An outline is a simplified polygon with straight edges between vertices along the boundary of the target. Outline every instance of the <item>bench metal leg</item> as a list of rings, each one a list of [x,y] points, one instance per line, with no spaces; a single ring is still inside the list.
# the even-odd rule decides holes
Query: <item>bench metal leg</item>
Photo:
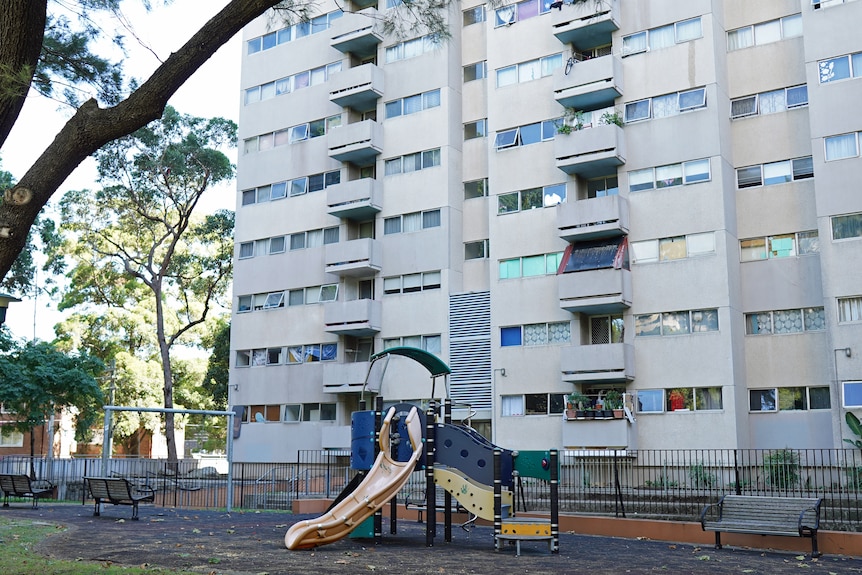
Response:
[[[132,504],[133,509],[132,520],[137,520],[139,519],[138,514],[138,503],[137,501]]]
[[[722,545],[720,539],[720,533],[719,531],[715,531],[715,548],[717,549],[721,549]]]
[[[93,516],[100,516],[101,503],[102,502],[98,499],[95,500],[94,512]]]
[[[817,558],[821,556],[822,554],[820,553],[818,549],[816,533],[815,532],[812,536],[812,558]]]

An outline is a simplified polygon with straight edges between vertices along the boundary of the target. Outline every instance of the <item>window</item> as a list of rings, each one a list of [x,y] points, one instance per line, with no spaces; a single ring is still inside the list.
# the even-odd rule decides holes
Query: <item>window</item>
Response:
[[[501,416],[508,417],[530,415],[538,415],[542,416],[563,414],[565,407],[565,394],[559,393],[532,393],[523,395],[507,395],[501,396]]]
[[[569,322],[557,322],[551,323],[528,324],[521,326],[500,327],[501,347],[518,346],[532,346],[567,343],[571,341],[571,327]]]
[[[341,70],[341,61],[337,61],[315,69],[303,71],[297,74],[246,89],[244,101],[244,106],[266,100],[312,85],[320,84],[328,80],[331,75]]]
[[[284,292],[282,291],[280,292],[274,292],[267,294],[267,296],[263,307],[266,309],[277,308],[284,307]]]
[[[408,336],[392,338],[385,338],[383,341],[383,349],[402,346],[415,347],[439,355],[442,348],[442,337],[438,334],[432,335],[424,335]]]
[[[439,38],[434,35],[429,35],[399,43],[385,48],[385,62],[389,63],[401,60],[413,58],[432,51],[438,47],[439,43]]]
[[[862,213],[858,213],[849,215],[835,216],[831,217],[832,229],[832,234],[833,240],[838,240],[858,238],[862,237]]]
[[[306,422],[317,421],[335,421],[337,412],[336,403],[306,403],[302,405],[302,421]]]
[[[467,26],[485,21],[485,5],[480,5],[463,11],[463,26]]]
[[[704,332],[719,331],[718,310],[715,308],[694,310],[645,314],[635,316],[635,335],[643,337],[650,336],[668,336]]]
[[[842,382],[843,400],[843,407],[847,408],[858,407],[862,406],[862,381],[847,381]]]
[[[820,61],[818,63],[819,80],[821,84],[850,78],[862,76],[862,52],[848,55],[844,55],[833,58]]]
[[[438,271],[434,271],[384,278],[384,294],[389,295],[403,293],[410,293],[441,288],[441,273]]]
[[[320,289],[319,302],[329,302],[336,301],[337,297],[338,289],[338,284],[330,284],[326,285],[322,285]]]
[[[548,0],[524,0],[515,4],[511,4],[495,10],[495,27],[512,25],[517,21],[528,19],[549,12],[551,8],[551,2]]]
[[[749,411],[754,412],[797,411],[819,409],[830,409],[831,403],[828,387],[781,387],[766,389],[755,389],[749,390]]]
[[[862,320],[862,297],[847,297],[845,298],[838,298],[839,323],[845,323],[854,322]]]
[[[703,37],[700,17],[639,32],[623,37],[622,55],[624,56],[654,50],[697,39]]]
[[[419,112],[431,108],[440,106],[440,89],[435,90],[385,103],[385,111],[387,119]]]
[[[24,435],[20,432],[5,427],[0,427],[0,447],[23,447],[24,443]]]
[[[507,396],[501,396],[501,416],[504,417],[523,416],[525,412],[524,409],[524,399],[523,395],[513,395]]]
[[[488,184],[487,177],[479,180],[464,182],[464,195],[465,199],[468,199],[484,197],[488,195]]]
[[[698,88],[689,91],[668,94],[625,104],[624,113],[626,123],[652,118],[660,118],[672,116],[684,112],[706,107],[705,88]]]
[[[695,234],[635,242],[631,243],[633,255],[633,263],[641,264],[662,261],[669,261],[711,254],[715,254],[715,237],[713,232]]]
[[[802,35],[802,23],[801,14],[795,14],[790,16],[732,30],[727,32],[728,51],[733,51],[756,45],[760,45]]]
[[[485,78],[487,75],[487,71],[486,60],[472,64],[463,67],[463,82],[468,82]]]
[[[277,405],[251,405],[246,408],[244,416],[247,423],[255,423],[278,422],[281,418],[281,406]]]
[[[740,240],[740,261],[744,262],[812,254],[819,253],[819,239],[817,230],[794,233]]]
[[[543,77],[552,76],[555,70],[563,66],[562,54],[559,53],[548,56],[497,69],[496,73],[497,81],[497,88],[519,83],[527,82],[539,79]]]
[[[681,412],[700,411],[714,411],[723,409],[722,391],[720,387],[697,387],[693,388],[683,387],[666,389],[640,390],[637,394],[637,410],[641,413]]]
[[[711,180],[709,157],[701,160],[693,160],[679,164],[671,164],[629,172],[629,191],[634,192],[694,184]]]
[[[440,148],[436,149],[407,155],[386,160],[384,167],[384,171],[386,176],[412,172],[440,165]]]
[[[579,242],[570,246],[560,260],[559,273],[572,273],[602,269],[629,269],[628,241],[623,237]]]
[[[508,148],[527,145],[545,141],[553,140],[557,125],[562,121],[557,119],[522,126],[497,132],[495,138],[495,147],[498,151]]]
[[[478,241],[465,243],[465,260],[478,259],[488,259],[489,251],[488,239]]]
[[[400,216],[396,216],[384,219],[384,234],[387,235],[398,233],[419,231],[421,229],[427,229],[441,226],[440,209],[423,212],[417,212]]]
[[[487,136],[486,125],[486,119],[481,119],[473,122],[464,123],[464,139],[468,140]]]
[[[759,114],[763,115],[785,111],[789,109],[807,106],[808,102],[807,86],[803,85],[794,87],[767,92],[731,100],[731,118],[735,119],[753,116]]]
[[[503,260],[499,260],[499,275],[500,279],[509,279],[541,275],[550,275],[555,274],[560,264],[564,252],[556,252],[548,254]]]
[[[826,161],[830,161],[859,156],[859,151],[857,133],[850,133],[824,138],[825,148],[825,157]]]
[[[593,179],[587,181],[587,198],[595,198],[613,195],[618,195],[619,191],[618,183],[618,179],[616,175],[610,176]]]
[[[287,363],[292,364],[321,362],[322,361],[334,361],[337,356],[337,343],[324,343],[322,344],[315,344],[295,345],[287,347]]]
[[[737,187],[740,189],[765,185],[780,184],[814,177],[812,156],[806,157],[741,168],[737,168]]]
[[[825,309],[820,307],[749,313],[745,314],[746,335],[762,335],[796,333],[811,331],[823,331],[826,327]]]
[[[538,208],[555,206],[565,200],[566,196],[566,183],[536,188],[498,195],[498,214],[504,214],[530,210]]]
[[[589,319],[589,345],[598,345],[616,343],[623,343],[624,323],[622,315],[603,315],[601,316],[591,316]]]

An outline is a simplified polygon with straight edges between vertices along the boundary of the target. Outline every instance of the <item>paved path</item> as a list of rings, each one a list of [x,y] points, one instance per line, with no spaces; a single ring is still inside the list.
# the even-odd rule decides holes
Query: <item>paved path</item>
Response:
[[[390,536],[388,520],[384,520],[384,538],[380,546],[366,539],[346,539],[314,550],[288,551],[284,546],[284,534],[291,523],[308,517],[277,512],[176,510],[143,505],[140,509],[140,521],[132,521],[130,507],[107,506],[100,517],[92,516],[92,505],[42,503],[37,511],[29,508],[29,503],[13,503],[10,508],[0,508],[0,516],[57,523],[66,528],[47,538],[39,551],[51,557],[181,569],[218,575],[334,573],[352,575],[363,573],[506,574],[513,573],[536,574],[587,573],[595,574],[690,573],[743,574],[862,574],[862,557],[825,556],[817,560],[791,553],[731,548],[722,549],[644,540],[561,534],[559,554],[550,554],[546,542],[523,542],[521,557],[515,557],[513,546],[495,552],[491,527],[475,527],[469,534],[455,525],[451,544],[443,541],[443,525],[439,525],[434,547],[425,547],[425,526],[414,521],[398,521],[398,534]]]

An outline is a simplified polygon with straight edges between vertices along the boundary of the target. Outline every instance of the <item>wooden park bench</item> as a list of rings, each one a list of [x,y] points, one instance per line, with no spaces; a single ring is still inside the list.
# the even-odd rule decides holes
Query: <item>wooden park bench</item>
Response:
[[[809,537],[812,541],[812,557],[820,557],[817,542],[817,534],[819,527],[821,498],[807,497],[787,497],[732,495],[724,495],[717,503],[707,505],[699,515],[703,531],[715,531],[715,548],[721,549],[720,532],[788,536]]]
[[[153,502],[155,498],[155,490],[145,485],[139,486],[122,477],[84,477],[91,495],[95,501],[95,508],[94,515],[99,517],[102,503],[110,503],[114,505],[127,505],[132,506],[132,520],[138,520],[138,505],[142,502]]]
[[[49,498],[53,496],[55,485],[51,482],[47,480],[32,480],[28,475],[22,474],[0,474],[0,489],[4,494],[4,500],[3,507],[9,507],[9,497],[32,498],[32,509],[38,508],[38,498]]]

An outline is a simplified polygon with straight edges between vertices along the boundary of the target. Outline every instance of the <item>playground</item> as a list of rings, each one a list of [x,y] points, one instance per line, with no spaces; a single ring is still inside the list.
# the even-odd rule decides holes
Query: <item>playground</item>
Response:
[[[560,533],[560,553],[552,555],[541,542],[522,542],[521,556],[516,558],[513,546],[494,551],[493,527],[478,526],[468,533],[456,527],[451,544],[440,538],[432,548],[425,545],[425,525],[401,519],[397,535],[390,535],[388,521],[384,520],[384,535],[379,545],[368,539],[346,538],[318,548],[296,551],[285,550],[284,535],[289,525],[312,516],[298,516],[280,512],[253,512],[179,511],[142,505],[139,522],[130,521],[127,508],[108,506],[100,517],[93,517],[91,505],[43,503],[36,511],[24,503],[0,510],[0,516],[9,519],[48,522],[59,526],[36,551],[53,558],[91,561],[223,575],[321,573],[354,575],[358,573],[391,573],[492,574],[501,573],[558,574],[565,573],[630,574],[655,573],[780,574],[799,573],[802,567],[808,574],[846,574],[862,572],[862,559],[827,555],[815,561],[801,554],[736,548],[713,549],[711,545],[701,547],[640,539],[611,538]]]

